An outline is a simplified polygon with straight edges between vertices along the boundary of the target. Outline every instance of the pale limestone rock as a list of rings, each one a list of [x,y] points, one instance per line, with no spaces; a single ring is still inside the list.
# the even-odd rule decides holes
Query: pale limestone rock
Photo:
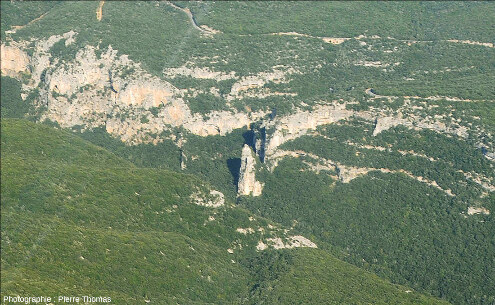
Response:
[[[285,117],[280,118],[277,122],[267,124],[267,128],[275,125],[275,130],[271,136],[267,140],[265,152],[267,158],[276,152],[277,147],[286,142],[294,139],[306,134],[310,130],[314,129],[318,126],[337,122],[338,121],[349,117],[353,115],[353,111],[345,109],[345,104],[341,104],[336,102],[329,105],[319,105],[311,111],[300,111]]]
[[[74,36],[75,36],[78,34],[72,30],[68,32],[63,34],[63,38],[66,39],[65,44],[65,46],[68,46],[75,42],[76,40]]]
[[[290,236],[289,239],[291,243],[290,247],[304,247],[317,248],[317,245],[308,239],[302,236],[298,235],[294,236]]]
[[[15,77],[20,73],[28,71],[29,61],[30,63],[29,57],[26,53],[19,48],[14,45],[10,46],[6,46],[5,44],[1,44],[1,73],[6,76]]]
[[[339,38],[323,37],[322,39],[324,42],[333,44],[337,45],[342,43],[346,41],[352,39],[350,38]]]
[[[387,67],[391,65],[388,63],[383,63],[380,61],[365,61],[361,60],[354,63],[355,66],[373,67]],[[366,42],[362,42],[360,43],[364,43]]]
[[[268,248],[268,247],[264,242],[260,240],[257,245],[256,248],[258,251],[262,251]]]
[[[337,169],[339,180],[343,182],[344,183],[348,183],[352,180],[359,176],[365,175],[365,174],[374,169],[366,168],[361,168],[348,166],[338,165]]]
[[[296,96],[298,93],[288,92],[271,92],[268,88],[263,88],[266,83],[271,82],[279,83],[287,81],[287,75],[298,73],[293,67],[285,68],[285,71],[280,70],[284,66],[277,66],[273,67],[271,72],[263,72],[253,75],[246,76],[240,79],[239,78],[234,71],[224,72],[213,71],[206,67],[195,67],[193,62],[189,62],[182,66],[177,68],[170,68],[164,69],[164,73],[167,77],[174,78],[179,75],[189,76],[198,79],[212,79],[218,81],[233,79],[238,80],[232,87],[230,94],[225,98],[229,101],[239,98],[250,97],[265,98],[271,96]],[[193,97],[197,96],[198,92],[194,88],[184,89],[184,93],[189,93]],[[216,96],[220,97],[218,88],[212,87],[210,89],[210,93]],[[258,89],[253,91],[248,89]]]
[[[482,207],[468,207],[467,215],[482,214],[489,215],[490,213],[491,212],[487,209]]]
[[[495,179],[484,176],[475,172],[465,172],[461,170],[456,171],[461,172],[466,178],[479,185],[487,191],[490,192],[495,192],[495,184],[494,186]]]
[[[191,118],[184,122],[183,127],[195,134],[202,136],[215,135],[224,135],[233,131],[234,129],[241,128],[250,124],[253,118],[261,117],[262,113],[252,115],[251,119],[247,114],[238,112],[233,113],[228,111],[213,111],[208,114],[208,120],[205,120],[200,114],[196,114]]]
[[[271,246],[275,249],[286,249],[297,248],[302,247],[317,248],[317,245],[308,239],[302,236],[298,235],[296,236],[290,236],[284,239],[286,240],[285,244],[281,237],[272,238],[268,238],[266,241],[267,241],[269,246]],[[267,247],[266,245],[265,250]],[[258,247],[257,248],[259,251]]]
[[[255,233],[254,229],[250,228],[250,227],[246,228],[237,228],[236,230],[237,232],[245,235],[250,234],[251,234]]]
[[[187,157],[182,149],[181,148],[180,155],[180,166],[181,170],[185,170],[187,167]]]
[[[216,135],[224,135],[237,128],[241,128],[262,117],[263,112],[249,114],[227,111],[214,111],[208,114],[208,119],[197,113],[193,115],[181,95],[180,91],[169,83],[150,75],[125,55],[116,56],[118,52],[110,46],[97,57],[96,53],[97,47],[88,46],[78,51],[74,59],[68,62],[59,63],[57,59],[51,60],[49,51],[53,44],[63,39],[73,39],[74,32],[58,35],[37,42],[32,64],[34,68],[30,84],[22,87],[25,93],[37,87],[40,82],[44,82],[40,87],[39,104],[46,106],[48,110],[42,114],[42,120],[47,119],[58,122],[63,128],[81,124],[85,128],[104,126],[108,132],[129,144],[156,143],[163,139],[150,138],[150,134],[159,134],[170,127],[183,127],[193,133],[201,136]],[[120,74],[127,69],[133,69],[132,78]],[[160,107],[157,115],[152,115],[149,110],[154,107]],[[58,97],[53,97],[56,91]],[[124,120],[122,113],[126,114]]]
[[[243,92],[250,89],[260,88],[264,86],[267,82],[282,83],[288,81],[287,75],[298,73],[295,69],[291,67],[284,70],[286,71],[279,70],[280,66],[274,68],[272,72],[261,72],[257,74],[244,77],[232,85],[230,94],[227,98],[229,101],[240,97]]]
[[[42,115],[42,120],[47,118],[57,122],[64,127],[81,125],[87,128],[105,126],[108,132],[129,144],[156,143],[163,140],[152,137],[171,127],[183,127],[192,133],[200,136],[223,135],[261,119],[266,113],[260,112],[247,114],[235,111],[215,111],[207,114],[207,118],[199,114],[192,114],[184,99],[184,93],[161,79],[153,77],[125,55],[116,56],[118,52],[110,46],[98,56],[94,55],[98,47],[87,46],[79,51],[72,61],[60,63],[56,58],[51,60],[50,49],[55,43],[65,39],[66,46],[74,42],[76,33],[72,31],[61,35],[54,35],[47,39],[36,42],[34,53],[26,65],[32,67],[32,78],[30,83],[23,85],[23,97],[39,85],[40,94],[38,104],[46,106],[48,110]],[[400,110],[397,115],[376,111],[354,112],[345,108],[345,103],[335,102],[314,107],[311,111],[300,111],[285,117],[279,117],[265,124],[267,128],[272,128],[276,131],[269,135],[265,144],[266,157],[276,153],[279,145],[303,135],[320,125],[333,123],[339,120],[354,116],[369,120],[378,117],[374,135],[394,126],[401,125],[417,130],[430,129],[440,133],[451,133],[463,138],[468,136],[468,128],[459,124],[445,123],[443,117],[432,117],[422,118],[410,113],[402,119]],[[289,74],[300,73],[293,68],[274,66],[270,72],[264,72],[238,79],[235,73],[218,72],[187,65],[175,70],[164,71],[171,77],[178,74],[192,76],[197,78],[226,79],[237,79],[227,99],[241,98],[253,94],[264,97],[275,94],[290,94],[265,91],[264,85],[268,82],[286,82]],[[442,99],[461,100],[456,98],[440,97],[406,97],[410,99]],[[126,68],[133,68],[131,77],[119,75]],[[2,74],[5,67],[3,63],[6,57],[3,51],[6,46],[2,45]],[[153,107],[160,107],[157,116],[148,111]],[[111,78],[115,92],[108,90],[111,86],[109,72],[111,71]],[[218,88],[211,87],[212,94],[219,95]],[[54,91],[65,96],[53,97]],[[22,43],[14,43],[20,51]],[[370,94],[372,99],[384,97]],[[119,117],[122,113],[126,114],[125,118]],[[43,78],[44,84],[38,85]],[[487,154],[486,158],[495,157]],[[284,33],[294,35],[298,33]]]
[[[157,107],[163,104],[167,104],[169,98],[173,96],[174,89],[173,86],[166,82],[156,79],[150,79],[145,81],[137,80],[131,81],[124,90],[119,93],[119,100],[120,104],[130,106],[139,106],[148,109],[153,107]],[[181,120],[184,116],[179,115],[184,111],[177,111],[170,115],[176,120]]]
[[[206,196],[199,192],[200,193],[194,193],[191,197],[192,201],[197,205],[207,207],[213,208],[217,208],[223,206],[225,203],[225,199],[224,194],[220,192],[215,190],[211,190],[209,194],[209,196]]]
[[[307,34],[295,32],[291,31],[293,32],[282,32],[272,33],[272,35],[287,36],[307,37],[316,37]]]
[[[104,87],[109,85],[108,72],[110,70],[110,66],[102,60],[97,60],[94,48],[88,46],[85,48],[80,50],[76,55],[74,62],[67,63],[63,66],[57,68],[53,72],[46,76],[49,91],[56,91],[57,93],[70,96],[78,91],[82,87],[91,85],[96,89],[102,90]]]
[[[373,137],[384,131],[397,126],[401,125],[414,130],[418,130],[427,129],[435,131],[439,133],[446,133],[455,135],[464,138],[468,137],[468,129],[467,127],[452,123],[448,125],[444,122],[446,118],[441,116],[422,118],[416,115],[409,115],[407,118],[403,117],[402,113],[398,112],[397,116],[386,116],[375,118],[375,127],[373,131]],[[366,118],[360,114],[357,115]]]
[[[214,34],[223,33],[219,30],[217,30],[210,27],[206,25],[201,25],[200,28],[202,28],[206,33],[212,35],[210,34]]]
[[[401,173],[406,175],[413,179],[428,185],[434,187],[452,197],[456,195],[449,189],[444,189],[438,185],[436,181],[429,180],[420,176],[416,176],[409,172],[402,169],[398,170],[392,170],[385,168],[361,168],[343,165],[333,161],[319,157],[316,155],[302,151],[282,151],[280,150],[272,155],[269,168],[272,172],[280,160],[288,156],[296,158],[304,156],[310,157],[318,162],[322,162],[315,165],[308,162],[303,162],[309,165],[309,169],[318,172],[321,170],[336,170],[338,174],[337,178],[344,183],[348,183],[349,182],[357,177],[364,175],[371,171],[379,171],[383,173]],[[479,184],[489,191],[493,191],[493,186],[482,180],[486,180],[488,178],[479,176],[477,177],[464,173],[467,178],[471,178],[472,181]]]
[[[279,237],[275,238],[268,238],[267,241],[274,249],[282,249],[286,248],[286,247],[281,238]]]
[[[375,127],[373,131],[373,136],[377,135],[383,131],[396,126],[400,124],[400,120],[398,118],[394,117],[381,117],[376,119],[376,122]]]
[[[491,48],[494,48],[495,46],[495,44],[493,43],[481,42],[466,40],[460,40],[453,39],[449,40],[446,41],[450,42],[457,43],[467,44],[483,46]]]
[[[206,67],[202,68],[198,67],[193,67],[194,63],[189,62],[183,66],[176,68],[170,68],[164,69],[164,75],[174,79],[177,75],[188,76],[199,79],[212,79],[218,81],[233,79],[238,79],[234,71],[227,73],[223,72],[213,71]]]
[[[238,195],[250,195],[257,196],[261,195],[263,185],[258,181],[257,182],[255,175],[256,167],[256,159],[254,153],[249,145],[245,144],[242,150],[241,163],[240,174],[238,184]]]

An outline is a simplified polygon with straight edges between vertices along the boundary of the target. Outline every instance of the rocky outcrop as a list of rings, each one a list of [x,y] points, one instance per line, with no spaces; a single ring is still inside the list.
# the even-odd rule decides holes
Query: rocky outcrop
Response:
[[[117,57],[117,50],[113,50],[111,46],[99,56],[96,55],[97,48],[90,46],[89,45],[77,52],[73,61],[58,65],[54,65],[56,68],[46,74],[45,79],[49,90],[57,92],[58,94],[70,96],[74,94],[78,94],[81,89],[103,90],[105,87],[110,88],[110,72],[115,71],[117,67],[133,65],[126,56]],[[115,74],[112,79],[113,86],[119,91],[122,84],[122,79]],[[131,104],[130,101],[124,99],[124,103]],[[132,85],[130,90],[134,89]],[[123,99],[125,96],[120,95]]]
[[[263,113],[252,114],[251,116],[245,113],[226,111],[213,111],[208,114],[208,118],[206,121],[201,114],[196,114],[190,119],[183,123],[183,127],[195,134],[200,136],[217,135],[224,135],[231,132],[235,129],[241,128],[248,125],[252,122],[253,118],[257,118],[262,117]]]
[[[291,157],[295,158],[304,157],[308,157],[319,163],[303,161],[308,167],[308,169],[318,173],[322,170],[333,171],[337,172],[336,180],[337,178],[343,183],[348,183],[358,177],[368,174],[369,172],[376,171],[389,174],[394,173],[401,173],[413,179],[433,187],[443,192],[449,196],[457,196],[449,189],[445,189],[439,186],[437,182],[421,176],[417,176],[412,173],[402,169],[396,170],[391,170],[386,168],[358,167],[345,165],[328,159],[322,158],[314,154],[301,151],[287,151],[279,150],[274,154],[273,154],[268,167],[272,173],[279,161],[286,157]],[[490,192],[492,187],[478,180],[483,178],[478,176],[478,179],[470,179],[474,182],[483,186]],[[468,176],[471,178],[474,176]]]
[[[327,43],[335,44],[336,45],[341,44],[346,41],[352,39],[350,38],[337,38],[327,37],[323,37],[322,40]]]
[[[250,234],[256,233],[255,232],[255,230],[253,228],[249,227],[247,228],[237,228],[236,230],[237,232],[245,235]]]
[[[138,80],[130,81],[127,85],[124,90],[117,94],[118,103],[121,105],[137,107],[141,107],[147,109],[154,107],[157,107],[168,104],[168,100],[174,95],[175,88],[169,83],[157,79],[151,78],[146,81]],[[179,114],[183,111],[171,111],[170,114],[172,120],[180,121],[183,115]],[[117,86],[115,90],[120,90]]]
[[[218,191],[214,190],[210,190],[209,195],[206,195],[200,192],[194,193],[191,197],[192,200],[194,204],[201,206],[212,208],[217,208],[223,206],[225,203],[225,199],[224,194]]]
[[[400,124],[400,119],[395,117],[380,117],[382,118],[377,118],[375,121],[375,127],[373,131],[373,136],[377,135],[383,131],[398,125]]]
[[[299,235],[295,236],[290,236],[285,238],[285,243],[282,238],[278,237],[274,238],[268,238],[265,243],[260,240],[257,246],[257,250],[261,251],[266,249],[270,246],[276,249],[287,249],[304,247],[308,248],[317,248],[317,245],[308,239],[302,236]]]
[[[415,130],[429,129],[441,133],[452,134],[462,138],[468,138],[468,127],[455,123],[446,124],[446,116],[434,115],[436,116],[423,118],[415,114],[410,114],[406,117],[399,111],[395,116],[380,116],[375,119],[375,126],[373,132],[373,137],[384,131],[399,125]],[[366,119],[368,117],[361,116]],[[356,115],[360,116],[362,115],[358,114]]]
[[[211,111],[206,119],[202,114],[191,112],[181,92],[170,83],[157,77],[152,76],[125,55],[119,55],[117,51],[110,46],[102,51],[99,47],[87,46],[79,50],[72,60],[60,62],[49,53],[55,43],[65,39],[65,45],[72,44],[77,33],[71,31],[62,35],[56,35],[36,42],[30,62],[20,48],[2,46],[2,68],[11,73],[26,70],[29,63],[32,67],[32,74],[28,84],[23,86],[24,95],[35,89],[39,89],[38,105],[46,107],[40,120],[48,119],[55,121],[63,127],[81,126],[85,129],[104,126],[109,133],[129,144],[156,143],[160,141],[158,135],[172,127],[182,127],[194,134],[202,136],[215,135],[224,135],[235,129],[249,125],[253,119],[259,119],[265,114],[261,112],[248,114],[235,111]],[[205,69],[192,72],[196,77],[216,77],[217,73]],[[235,76],[232,72],[228,77]]]
[[[467,214],[470,215],[480,214],[489,215],[490,213],[491,212],[487,209],[482,207],[468,207],[468,209]]]
[[[194,67],[194,63],[188,62],[187,64],[177,68],[170,68],[164,69],[164,75],[171,78],[175,78],[178,76],[188,76],[199,79],[212,79],[218,81],[233,79],[238,79],[234,71],[229,72],[229,73],[214,71],[206,67],[202,68],[198,67]]]
[[[450,40],[446,40],[449,42],[467,44],[474,45],[483,46],[491,48],[493,48],[495,47],[495,43],[481,42],[466,40],[460,40],[452,39]]]
[[[295,69],[291,67],[287,68],[286,67],[278,66],[279,67],[274,67],[272,72],[261,72],[257,74],[244,77],[232,85],[230,94],[227,98],[228,101],[233,100],[239,98],[243,95],[246,95],[245,92],[251,89],[257,89],[262,88],[266,84],[270,82],[277,83],[283,83],[288,81],[288,75],[299,73]],[[257,97],[261,94],[263,98],[271,95],[283,95],[283,93],[275,93],[263,92],[265,93],[251,94],[248,96],[253,97]],[[284,68],[283,70],[280,68]]]
[[[358,177],[366,174],[370,171],[375,169],[365,168],[353,167],[349,166],[339,165],[337,166],[337,170],[338,176],[340,181],[344,183],[348,183],[352,180]]]
[[[239,179],[238,184],[238,195],[248,195],[257,196],[261,195],[263,186],[260,182],[256,180],[255,174],[256,170],[256,160],[255,155],[252,149],[249,145],[245,144],[242,150],[241,163]]]
[[[373,135],[398,125],[414,129],[429,129],[441,133],[448,133],[467,138],[470,126],[461,126],[462,122],[447,120],[448,114],[443,115],[421,116],[416,111],[429,111],[428,104],[420,105],[419,96],[404,97],[404,106],[397,110],[371,107],[368,111],[355,111],[345,106],[358,102],[337,100],[331,101],[318,101],[316,106],[303,105],[305,109],[295,108],[290,115],[267,118],[267,111],[252,112],[248,106],[242,111],[232,107],[230,103],[248,97],[264,98],[275,95],[295,95],[297,92],[277,92],[265,86],[270,83],[285,83],[291,80],[291,75],[301,73],[300,69],[287,65],[278,65],[264,71],[240,77],[235,71],[218,71],[206,66],[198,67],[193,61],[177,68],[168,68],[163,71],[164,79],[151,75],[135,62],[111,47],[87,46],[81,49],[70,60],[53,58],[50,52],[55,43],[65,40],[66,47],[75,41],[77,33],[70,32],[31,42],[9,42],[10,46],[2,45],[2,74],[18,75],[24,72],[30,72],[30,79],[22,85],[24,98],[34,90],[40,90],[36,105],[44,107],[40,120],[49,119],[64,127],[80,126],[84,129],[103,127],[112,135],[131,145],[143,143],[157,143],[164,140],[164,131],[179,127],[199,136],[223,135],[256,122],[265,133],[257,138],[253,145],[262,162],[274,155],[282,144],[306,134],[320,125],[331,124],[354,116],[369,121],[377,120]],[[200,114],[191,112],[187,99],[201,94],[213,95],[226,101],[225,105],[231,109]],[[210,79],[218,81],[233,80],[233,85],[228,92],[220,94],[219,88],[210,81],[210,87],[178,89],[171,83],[176,76],[186,76],[198,79]],[[391,101],[399,97],[378,95],[368,89],[368,99],[386,98]],[[203,60],[213,62],[225,61],[219,56],[213,56]],[[35,42],[31,57],[23,51]],[[493,155],[486,153],[486,158],[493,159]],[[342,42],[346,40],[337,40],[331,43]]]
[[[487,159],[491,161],[495,161],[495,152],[489,152],[487,151],[482,154],[487,158]]]
[[[23,51],[18,47],[14,45],[8,46],[2,43],[1,48],[1,72],[3,76],[17,77],[20,73],[28,71],[29,61],[29,56]]]
[[[274,154],[278,146],[290,140],[292,140],[306,134],[309,130],[313,130],[318,126],[337,122],[337,121],[353,116],[353,111],[346,109],[345,104],[335,102],[328,105],[321,105],[317,106],[311,111],[299,111],[289,116],[283,117],[276,121],[272,121],[266,124],[266,129],[275,129],[274,132],[267,136],[265,151],[266,158]]]
[[[182,149],[180,151],[180,166],[181,170],[185,170],[187,167],[187,157]]]

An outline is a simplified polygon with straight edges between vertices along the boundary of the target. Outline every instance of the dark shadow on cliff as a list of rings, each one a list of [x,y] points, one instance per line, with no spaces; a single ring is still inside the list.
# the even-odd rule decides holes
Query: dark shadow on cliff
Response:
[[[249,145],[253,150],[253,151],[257,151],[256,150],[255,144],[256,140],[255,132],[253,130],[249,130],[243,133],[244,143],[245,144]]]
[[[264,127],[257,127],[256,124],[252,123],[249,130],[243,133],[244,143],[250,146],[253,150],[259,157],[261,162],[264,163],[266,135],[266,128]],[[256,143],[257,139],[260,140],[260,146],[258,147],[259,151],[257,151]]]
[[[239,158],[231,158],[227,160],[227,165],[231,174],[233,178],[234,185],[237,186],[239,178],[241,162],[241,159]]]

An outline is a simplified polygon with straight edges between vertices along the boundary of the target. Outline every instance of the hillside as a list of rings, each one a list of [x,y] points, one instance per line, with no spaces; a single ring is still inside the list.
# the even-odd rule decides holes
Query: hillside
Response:
[[[425,303],[428,295],[456,304],[493,304],[495,300],[494,222],[495,200],[495,47],[493,37],[495,4],[490,2],[301,2],[75,1],[44,2],[14,1],[1,3],[2,140],[2,225],[26,242],[7,253],[8,285],[16,286],[16,275],[33,269],[33,283],[24,282],[26,292],[42,281],[44,272],[34,266],[66,266],[65,271],[88,267],[86,277],[69,276],[88,290],[110,281],[108,288],[120,300],[162,300],[166,303],[222,302],[227,303]],[[34,259],[31,253],[38,240],[28,233],[43,228],[52,233],[37,238],[60,248],[73,238],[77,243],[59,250],[64,254],[51,262],[53,252],[45,246],[41,261],[16,269],[22,256]],[[112,272],[119,272],[116,258],[90,263],[107,255],[102,249],[126,254],[121,258],[135,277],[132,283],[118,282],[97,273],[103,261]],[[109,246],[92,253],[82,236],[91,241],[103,239]],[[191,244],[204,260],[181,257]],[[171,279],[189,265],[192,270],[174,284]],[[137,284],[150,272],[153,285]],[[155,269],[156,264],[170,265],[163,275]],[[275,249],[298,244],[313,249]],[[53,280],[51,288],[64,287],[64,281]],[[166,290],[154,285],[176,285],[176,290]],[[171,255],[149,256],[144,253],[163,253]],[[28,225],[31,216],[39,222]],[[158,280],[160,274],[170,282]]]
[[[214,304],[251,303],[250,291],[262,284],[273,285],[272,279],[278,277],[284,278],[294,285],[299,281],[288,272],[297,272],[308,281],[296,285],[300,287],[321,282],[323,288],[327,281],[343,284],[336,276],[344,277],[349,285],[367,285],[358,296],[349,298],[349,303],[367,302],[376,303],[385,295],[405,304],[441,303],[415,293],[406,293],[406,288],[393,285],[330,256],[322,250],[303,252],[296,248],[289,250],[270,249],[270,238],[281,237],[285,245],[290,245],[290,231],[228,203],[215,207],[202,206],[194,198],[202,196],[192,193],[208,186],[194,177],[163,170],[139,168],[67,132],[21,120],[2,119],[2,295],[33,294],[54,295],[59,294],[109,296],[118,304],[134,304],[149,301],[156,304]],[[300,302],[304,301],[297,291],[284,290],[279,293],[263,295],[256,300],[276,305],[278,297]],[[318,265],[333,269],[332,273],[322,277],[314,275],[300,259],[313,260],[322,260]],[[325,302],[333,303],[346,298],[333,286],[325,288]],[[274,274],[253,271],[278,265],[283,267]],[[259,241],[264,241],[269,248],[260,252],[255,249]],[[257,228],[256,232],[242,233],[242,227]],[[260,253],[272,259],[259,259]],[[282,259],[294,256],[294,262]],[[287,251],[280,257],[276,252]],[[375,295],[377,289],[385,294]]]

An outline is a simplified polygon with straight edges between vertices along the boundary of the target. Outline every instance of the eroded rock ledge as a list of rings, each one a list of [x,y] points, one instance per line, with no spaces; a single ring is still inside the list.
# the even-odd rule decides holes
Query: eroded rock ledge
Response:
[[[36,105],[45,109],[41,115],[41,120],[49,119],[65,127],[79,126],[83,129],[105,127],[108,133],[130,145],[145,143],[157,143],[163,140],[162,132],[179,126],[194,134],[202,136],[224,135],[234,130],[259,122],[266,132],[262,143],[258,143],[261,160],[270,159],[277,151],[281,144],[306,134],[320,125],[331,124],[354,117],[375,122],[374,136],[397,125],[415,129],[427,129],[466,138],[471,127],[460,121],[450,121],[445,115],[421,116],[413,111],[428,113],[431,107],[428,103],[418,104],[419,97],[402,97],[380,96],[373,93],[371,89],[366,90],[370,100],[404,98],[404,105],[392,113],[386,109],[371,108],[365,111],[355,111],[347,106],[355,101],[336,100],[332,101],[317,101],[314,106],[303,109],[295,108],[289,115],[268,119],[268,113],[263,111],[253,112],[247,110],[243,112],[234,109],[210,112],[205,114],[193,113],[189,107],[185,90],[179,90],[172,83],[151,75],[126,55],[121,55],[110,46],[104,49],[97,46],[87,46],[77,51],[72,60],[64,61],[52,57],[50,51],[54,44],[61,41],[66,45],[72,45],[77,39],[77,33],[71,31],[61,35],[55,35],[43,40],[35,41],[31,57],[25,51],[30,42],[17,42],[9,41],[9,45],[2,44],[2,74],[18,77],[22,74],[28,75],[29,79],[23,86],[23,97],[39,89]],[[164,76],[171,80],[180,75],[188,76],[197,79],[234,80],[231,91],[221,96],[217,87],[210,87],[207,92],[224,99],[228,106],[230,101],[254,96],[260,99],[275,95],[298,95],[294,92],[271,92],[264,86],[268,83],[287,83],[292,75],[301,73],[297,68],[276,65],[267,71],[240,78],[234,71],[226,72],[213,71],[206,67],[197,67],[191,62],[183,66],[164,70]],[[493,149],[487,146],[485,156],[492,161]],[[448,97],[429,97],[433,99]]]

